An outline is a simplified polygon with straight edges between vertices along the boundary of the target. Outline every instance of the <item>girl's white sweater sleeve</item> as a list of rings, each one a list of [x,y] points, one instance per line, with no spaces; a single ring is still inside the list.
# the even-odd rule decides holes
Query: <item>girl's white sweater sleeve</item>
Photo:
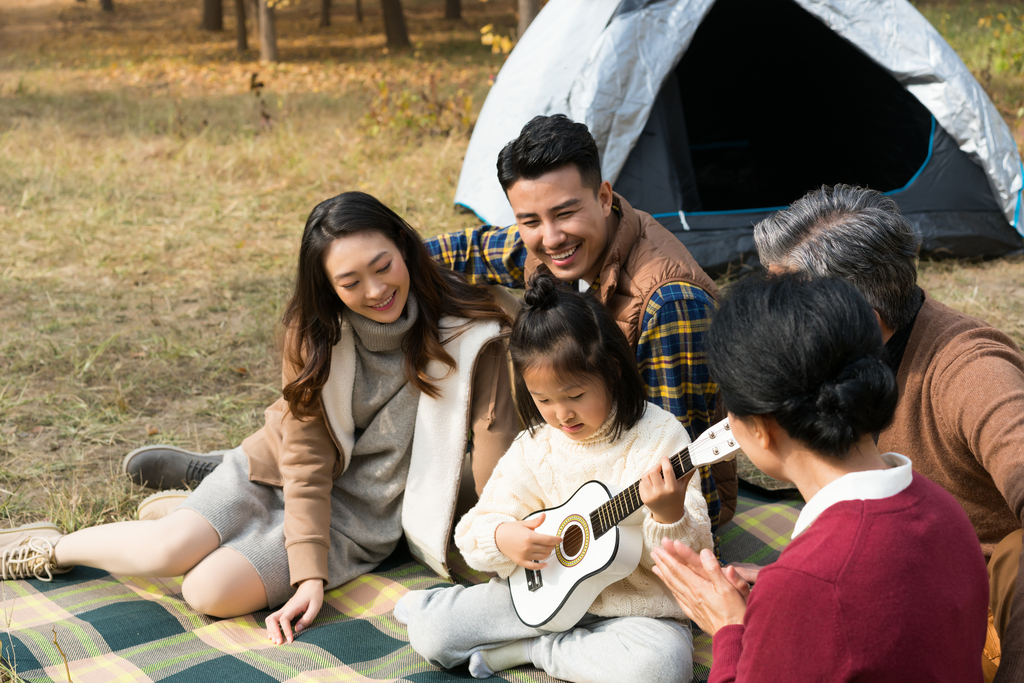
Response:
[[[530,441],[529,434],[523,434],[513,442],[509,450],[499,461],[480,496],[478,503],[459,521],[455,531],[455,541],[468,565],[477,570],[494,572],[506,579],[516,568],[515,563],[500,552],[495,544],[495,530],[501,523],[518,521],[535,511],[545,507],[542,502],[541,491],[524,456],[524,444]]]

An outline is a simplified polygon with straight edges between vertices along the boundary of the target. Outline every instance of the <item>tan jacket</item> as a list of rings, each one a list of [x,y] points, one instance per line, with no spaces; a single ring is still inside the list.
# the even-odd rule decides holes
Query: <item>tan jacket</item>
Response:
[[[329,544],[330,498],[334,479],[342,475],[346,459],[340,446],[344,439],[334,433],[321,407],[313,418],[300,421],[290,411],[283,396],[265,410],[265,426],[242,442],[242,448],[248,458],[250,480],[283,489],[285,501],[284,535],[289,560],[290,580],[293,585],[310,578],[328,579],[327,562]],[[518,424],[512,399],[504,340],[494,339],[481,350],[472,369],[472,383],[469,420],[472,436],[470,450],[478,491],[482,488],[498,460],[505,452],[518,432]],[[296,379],[300,370],[285,359],[282,372],[283,386]]]
[[[638,344],[642,332],[643,314],[655,292],[667,283],[682,282],[698,287],[717,300],[719,293],[714,281],[703,271],[683,244],[649,214],[635,210],[621,195],[615,194],[613,202],[621,211],[618,225],[608,244],[599,276],[598,298],[612,313],[634,350]],[[711,466],[722,507],[719,524],[723,525],[731,519],[735,510],[738,487],[735,460]],[[531,252],[525,261],[524,273],[527,283],[540,262]]]

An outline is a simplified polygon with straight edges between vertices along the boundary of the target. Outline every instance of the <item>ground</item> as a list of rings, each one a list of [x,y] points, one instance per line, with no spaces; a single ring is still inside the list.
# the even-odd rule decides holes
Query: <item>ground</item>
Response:
[[[278,319],[290,289],[299,236],[313,204],[347,187],[372,191],[426,235],[475,225],[475,218],[452,209],[452,198],[471,125],[504,58],[480,44],[481,26],[506,37],[516,23],[513,0],[463,0],[464,19],[444,21],[441,0],[406,0],[413,49],[387,51],[376,1],[366,0],[366,22],[355,22],[353,2],[335,0],[332,27],[318,27],[319,5],[313,0],[295,0],[277,12],[282,64],[260,64],[256,52],[235,53],[233,16],[227,16],[223,34],[200,31],[200,0],[115,0],[114,14],[101,13],[96,0],[5,0],[0,8],[0,383],[0,513],[13,524],[47,517],[70,529],[130,516],[141,494],[117,475],[123,453],[145,443],[173,443],[201,451],[235,444],[261,424],[262,409],[279,395]],[[988,89],[1019,141],[1024,140],[1024,79],[1017,55],[1024,26],[1015,5],[943,3],[922,6],[922,11],[947,35]],[[921,283],[941,301],[991,321],[1024,343],[1024,261],[1012,258],[980,263],[922,263]]]

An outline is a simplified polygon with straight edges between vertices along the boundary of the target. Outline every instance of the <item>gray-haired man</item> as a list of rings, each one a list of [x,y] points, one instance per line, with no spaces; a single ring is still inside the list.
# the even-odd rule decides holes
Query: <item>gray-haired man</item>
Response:
[[[818,189],[754,227],[760,260],[771,270],[794,270],[846,279],[857,287],[876,311],[892,368],[896,374],[900,398],[892,423],[879,434],[878,444],[881,450],[901,453],[911,458],[914,468],[952,492],[967,512],[989,561],[991,608],[1003,652],[996,681],[1024,681],[1024,591],[1014,599],[1022,551],[1022,520],[1024,516],[1024,357],[1011,339],[988,324],[955,311],[930,298],[915,282],[919,237],[892,199],[872,190],[841,185]],[[999,645],[991,638],[982,662],[988,670]]]

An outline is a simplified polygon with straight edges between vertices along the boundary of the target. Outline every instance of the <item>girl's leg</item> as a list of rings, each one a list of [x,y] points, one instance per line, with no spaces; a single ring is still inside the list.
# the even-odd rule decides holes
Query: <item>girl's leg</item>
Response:
[[[410,643],[417,652],[431,663],[447,669],[467,661],[474,652],[498,647],[516,641],[537,636],[542,632],[524,625],[516,615],[511,600],[507,582],[494,579],[487,583],[469,587],[455,586],[427,591],[414,591],[402,598],[400,611],[407,622]]]
[[[84,529],[62,537],[55,543],[54,554],[57,566],[63,568],[82,565],[98,568],[114,573],[147,576],[179,576],[190,570],[220,546],[219,534],[206,519],[192,510],[178,510],[157,521],[135,521],[114,523]]]
[[[268,608],[267,592],[257,571],[245,557],[231,548],[220,547],[199,562],[185,577],[182,588],[183,597],[189,605],[201,613],[220,618],[229,618]]]
[[[641,617],[627,617],[600,619],[587,615],[580,626],[562,633],[548,634],[535,639],[529,644],[530,655],[534,664],[554,677],[574,682],[645,683],[688,683],[692,677],[692,638],[689,628],[673,620]]]

